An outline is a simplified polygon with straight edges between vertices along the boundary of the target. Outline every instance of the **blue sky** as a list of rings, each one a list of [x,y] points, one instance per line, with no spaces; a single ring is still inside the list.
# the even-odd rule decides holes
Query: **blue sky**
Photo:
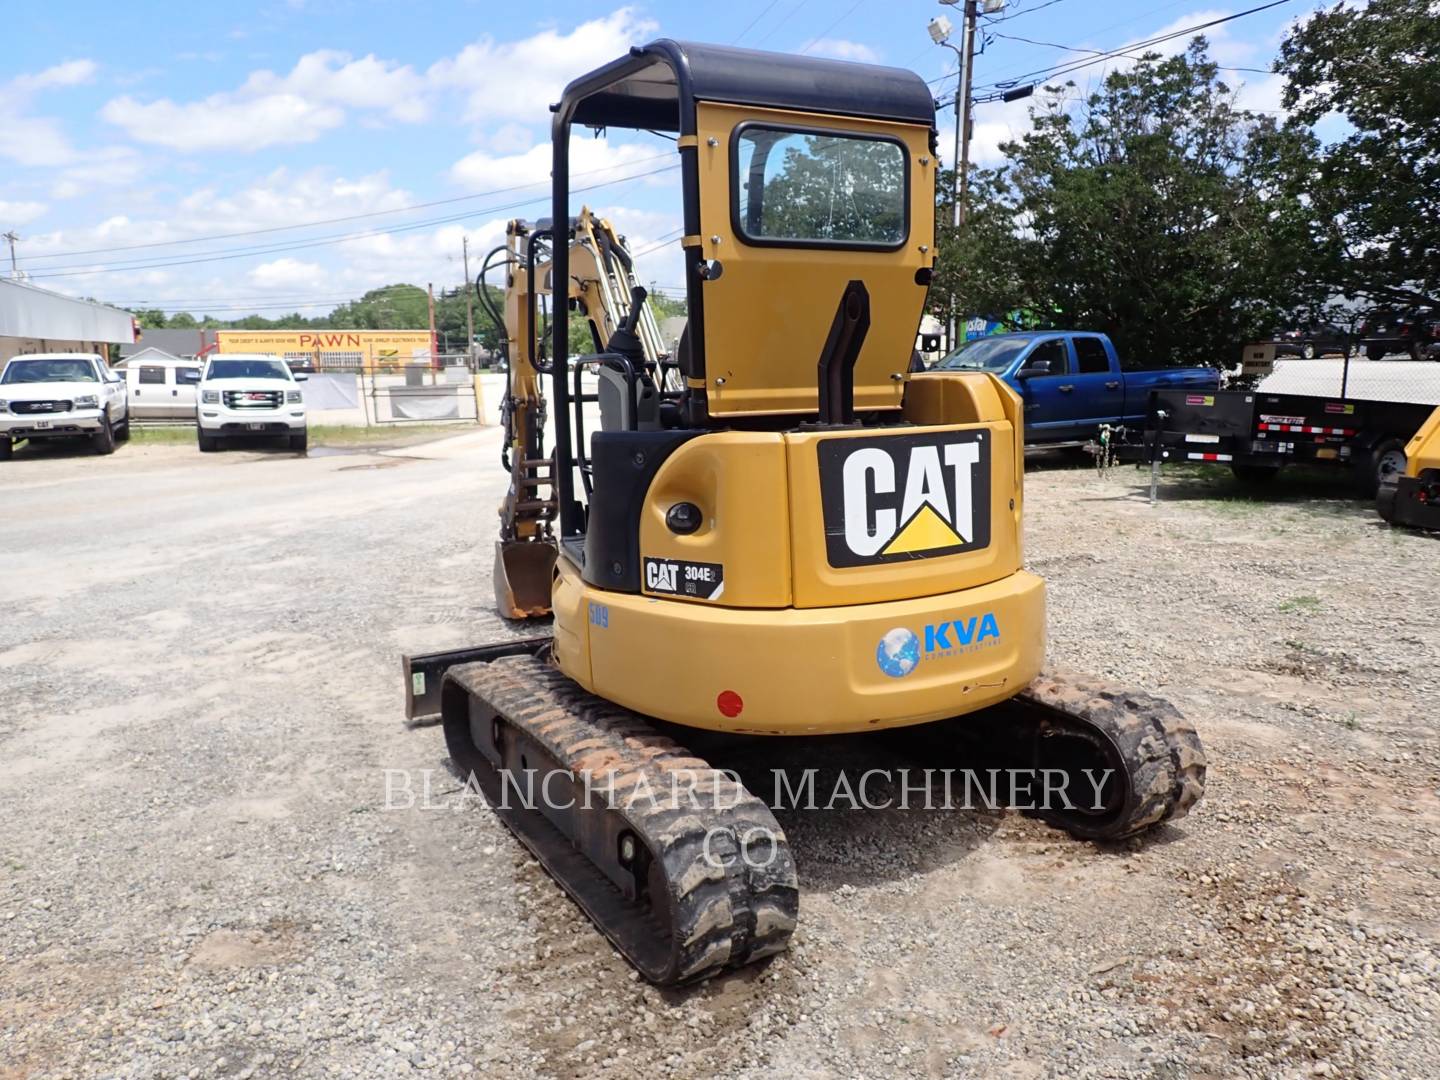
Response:
[[[546,215],[548,105],[569,78],[620,55],[629,44],[664,36],[893,64],[935,79],[954,69],[954,53],[930,43],[925,24],[939,13],[960,24],[959,11],[930,0],[733,0],[727,3],[586,4],[351,0],[281,0],[257,5],[87,2],[6,6],[7,68],[0,75],[0,230],[16,229],[21,266],[38,285],[130,305],[144,303],[231,316],[245,312],[323,311],[369,287],[396,281],[458,285],[462,236],[481,254],[502,239],[505,219]],[[976,82],[992,82],[1081,56],[1036,41],[1104,51],[1254,7],[1260,0],[1225,6],[1184,0],[1011,0],[976,63]],[[606,140],[580,139],[573,167],[597,188],[578,197],[610,214],[641,256],[642,278],[670,287],[679,285],[679,202],[670,143],[616,132]],[[1288,23],[1313,9],[1314,0],[1296,0],[1208,31],[1217,61],[1238,68],[1267,68]],[[1029,102],[977,106],[975,160],[993,163],[1000,142],[1025,130]],[[1254,71],[1227,71],[1248,107],[1279,110],[1279,80]],[[1099,65],[1073,74],[1082,89],[1107,69]],[[946,147],[953,112],[939,119]]]

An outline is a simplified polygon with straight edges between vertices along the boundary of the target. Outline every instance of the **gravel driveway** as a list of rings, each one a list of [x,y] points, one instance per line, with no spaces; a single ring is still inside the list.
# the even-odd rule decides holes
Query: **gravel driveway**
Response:
[[[310,456],[131,445],[109,459],[50,452],[0,466],[0,689],[0,1077],[612,1076],[1295,1077],[1435,1077],[1440,1071],[1440,539],[1385,528],[1370,508],[1322,486],[1314,499],[1247,500],[1222,476],[1172,478],[1152,510],[1137,472],[1095,473],[1036,458],[1027,481],[1027,560],[1050,581],[1052,661],[1159,691],[1196,720],[1211,756],[1210,791],[1196,814],[1144,841],[1103,849],[1067,839],[1024,817],[977,812],[798,812],[785,819],[805,890],[793,951],[768,966],[671,994],[642,985],[488,813],[453,798],[437,728],[405,729],[398,655],[512,634],[490,612],[489,563],[500,489],[496,431],[391,451]],[[901,762],[892,743],[860,739],[776,748],[790,762]]]

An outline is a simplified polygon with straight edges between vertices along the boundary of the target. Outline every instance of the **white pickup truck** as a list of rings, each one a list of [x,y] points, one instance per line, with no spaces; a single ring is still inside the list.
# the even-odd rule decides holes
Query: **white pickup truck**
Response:
[[[298,384],[308,378],[303,374],[293,374],[284,360],[261,354],[225,354],[209,359],[197,389],[197,433],[199,449],[204,452],[215,451],[221,438],[235,437],[252,438],[287,436],[290,449],[302,453],[307,449],[307,423],[303,394]]]
[[[99,454],[113,454],[117,442],[129,438],[129,416],[125,384],[100,356],[81,352],[20,355],[6,362],[0,376],[0,459],[10,459],[16,441],[56,438],[88,437]]]

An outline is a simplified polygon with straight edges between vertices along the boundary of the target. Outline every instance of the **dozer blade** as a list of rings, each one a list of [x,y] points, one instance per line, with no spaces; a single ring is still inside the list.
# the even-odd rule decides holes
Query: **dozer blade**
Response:
[[[687,983],[785,950],[797,920],[798,886],[787,840],[768,808],[734,779],[656,733],[644,718],[586,692],[537,656],[512,656],[449,669],[443,682],[441,709],[447,748],[458,771],[630,963],[649,981],[663,986]]]
[[[554,545],[545,541],[497,541],[493,577],[497,610],[502,617],[516,619],[549,616],[551,612],[551,583],[556,554]]]

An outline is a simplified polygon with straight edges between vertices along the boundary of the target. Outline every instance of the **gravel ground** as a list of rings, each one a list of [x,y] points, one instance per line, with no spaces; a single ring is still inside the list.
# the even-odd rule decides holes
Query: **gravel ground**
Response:
[[[1218,474],[1169,479],[1153,510],[1134,471],[1104,476],[1037,458],[1028,480],[1027,559],[1050,583],[1053,662],[1160,691],[1196,720],[1212,760],[1208,796],[1194,815],[1143,840],[1107,849],[1073,841],[1021,816],[974,812],[795,812],[785,818],[805,889],[793,951],[766,966],[674,994],[642,985],[488,813],[451,798],[438,729],[406,730],[397,656],[508,634],[488,611],[498,435],[490,431],[385,453],[196,455],[190,447],[130,446],[108,459],[58,452],[19,456],[2,468],[0,634],[0,1077],[635,1076],[1436,1077],[1440,1044],[1440,736],[1436,723],[1440,540],[1391,530],[1333,486],[1284,485],[1255,502]],[[889,742],[852,740],[776,749],[789,762],[905,764]],[[432,802],[386,810],[387,770],[405,770],[415,796],[430,769]]]

